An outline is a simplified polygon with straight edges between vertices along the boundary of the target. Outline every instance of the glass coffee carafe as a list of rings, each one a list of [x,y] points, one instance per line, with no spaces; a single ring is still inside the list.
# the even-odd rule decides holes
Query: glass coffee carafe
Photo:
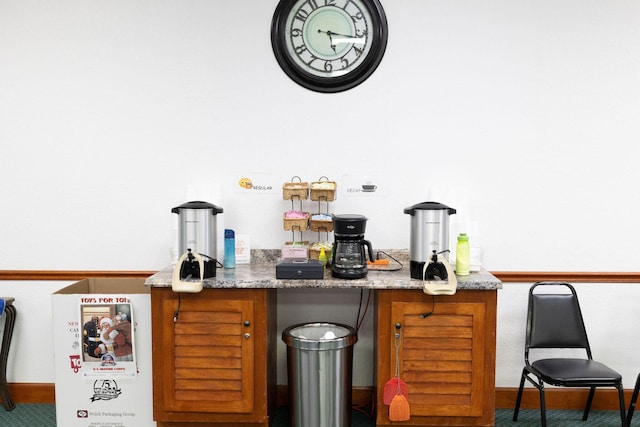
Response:
[[[367,218],[361,215],[356,215],[348,214],[346,215],[336,215],[333,217],[334,231],[334,239],[333,256],[331,268],[333,277],[348,279],[356,279],[365,277],[367,273],[367,258],[365,254],[365,247],[367,248],[369,259],[374,262],[372,244],[364,238],[364,234]]]

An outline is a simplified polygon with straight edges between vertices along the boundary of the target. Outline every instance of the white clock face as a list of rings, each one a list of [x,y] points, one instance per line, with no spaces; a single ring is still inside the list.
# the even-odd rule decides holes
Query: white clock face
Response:
[[[370,13],[360,0],[298,0],[291,9],[285,24],[285,43],[290,55],[298,66],[315,76],[322,77],[338,77],[350,72],[359,66],[367,56],[371,48],[372,42],[372,19]]]

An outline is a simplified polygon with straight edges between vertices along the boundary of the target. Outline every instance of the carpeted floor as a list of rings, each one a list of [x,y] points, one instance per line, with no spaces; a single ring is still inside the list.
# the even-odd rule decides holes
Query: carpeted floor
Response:
[[[559,410],[547,411],[547,427],[575,427],[579,426],[586,427],[621,427],[621,421],[619,411],[591,411],[587,421],[582,421],[582,411],[574,410],[559,411]],[[509,409],[496,410],[495,426],[528,427],[540,426],[540,412],[538,408],[534,410],[530,409],[520,411],[517,422],[512,422],[513,410]],[[635,418],[632,422],[632,426],[640,426],[640,417]]]
[[[56,427],[55,410],[55,405],[47,404],[18,404],[14,411],[6,412],[0,406],[0,427]],[[618,411],[593,411],[586,422],[581,421],[582,411],[564,411],[550,410],[547,419],[549,427],[617,427],[621,425]],[[500,427],[504,426],[517,427],[532,427],[540,425],[540,415],[539,410],[521,410],[518,422],[512,422],[512,410],[508,409],[496,410],[496,421],[495,426]],[[352,420],[352,427],[371,427],[375,426],[375,420],[371,418],[363,411],[353,411]],[[273,427],[289,427],[287,407],[280,407],[277,411]],[[632,427],[640,427],[640,416],[633,418]]]
[[[5,427],[30,427],[41,426],[43,427],[56,426],[56,420],[55,405],[51,404],[17,404],[14,410],[7,412],[0,405],[0,426]]]

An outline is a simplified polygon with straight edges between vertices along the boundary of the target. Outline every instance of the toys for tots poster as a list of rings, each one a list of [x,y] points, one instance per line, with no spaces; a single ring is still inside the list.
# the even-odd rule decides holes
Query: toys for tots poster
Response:
[[[80,325],[82,325],[82,361],[81,366],[82,374],[86,377],[136,377],[135,343],[133,327],[135,320],[131,305],[126,297],[108,296],[99,298],[88,296],[81,298],[80,311]]]

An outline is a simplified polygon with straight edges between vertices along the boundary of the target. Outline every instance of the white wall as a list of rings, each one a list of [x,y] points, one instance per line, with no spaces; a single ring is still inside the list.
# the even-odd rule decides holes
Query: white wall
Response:
[[[373,178],[381,190],[368,198],[341,193],[330,209],[335,213],[362,213],[369,218],[367,236],[377,248],[408,248],[409,226],[403,208],[430,199],[456,207],[453,229],[472,231],[472,239],[484,249],[484,264],[489,270],[600,271],[637,271],[636,239],[640,230],[635,211],[639,206],[637,169],[640,102],[640,3],[626,0],[482,1],[383,0],[390,27],[387,52],[375,75],[358,87],[341,94],[318,94],[301,88],[287,78],[274,60],[269,39],[270,22],[277,0],[212,0],[168,1],[0,0],[0,237],[0,269],[155,270],[168,265],[175,234],[175,217],[169,209],[197,197],[224,207],[219,224],[250,235],[253,248],[275,248],[292,236],[282,230],[281,215],[288,207],[278,188],[296,174],[310,181],[324,175],[340,183]],[[44,325],[28,318],[33,313],[43,315],[52,285],[39,283],[1,283],[0,294],[15,294],[21,315],[8,376],[11,382],[49,382],[52,372],[35,350],[49,344],[32,338]],[[525,288],[509,284],[499,297],[498,386],[513,386],[520,372]],[[638,335],[628,324],[636,320],[616,305],[639,292],[637,285],[593,285],[583,287],[598,307],[592,315],[614,320],[621,339]],[[609,344],[593,349],[635,377],[634,344],[613,353]],[[272,192],[245,191],[236,184],[241,177],[275,186]],[[359,373],[354,383],[367,384],[367,376]]]

